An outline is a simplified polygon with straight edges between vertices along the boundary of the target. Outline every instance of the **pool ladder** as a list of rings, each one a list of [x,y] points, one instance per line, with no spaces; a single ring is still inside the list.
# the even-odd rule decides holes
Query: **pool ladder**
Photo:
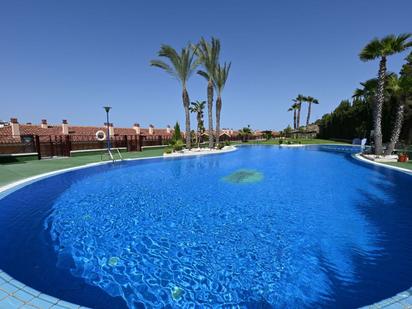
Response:
[[[108,149],[106,153],[105,151],[101,156],[101,160],[103,161],[103,157],[107,154],[114,164],[117,161],[123,161],[123,158],[121,153],[119,149],[117,148],[112,148],[112,150],[115,149],[119,157],[119,159],[116,159],[113,154],[111,150]]]

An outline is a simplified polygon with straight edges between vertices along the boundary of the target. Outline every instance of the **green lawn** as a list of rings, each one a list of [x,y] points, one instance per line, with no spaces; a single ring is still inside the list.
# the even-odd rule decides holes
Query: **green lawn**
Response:
[[[397,162],[385,163],[385,164],[394,166],[403,168],[407,169],[412,170],[412,161],[407,161],[409,162]]]
[[[349,144],[347,143],[338,141],[319,139],[287,139],[282,141],[284,142],[282,143],[286,144],[290,142],[294,144]],[[279,143],[279,139],[269,139],[271,140],[259,141],[249,141],[248,144],[261,144],[274,145],[278,145]]]
[[[24,162],[14,163],[0,164],[0,186],[2,186],[15,181],[40,174],[57,170],[62,169],[84,165],[90,163],[98,162],[102,161],[100,154],[94,154],[92,155],[85,155],[66,158],[45,160],[33,160]],[[157,156],[163,156],[163,148],[154,148],[152,149],[146,149],[141,152],[123,152],[122,154],[123,158],[137,158]],[[104,158],[104,160],[108,160],[108,158]]]

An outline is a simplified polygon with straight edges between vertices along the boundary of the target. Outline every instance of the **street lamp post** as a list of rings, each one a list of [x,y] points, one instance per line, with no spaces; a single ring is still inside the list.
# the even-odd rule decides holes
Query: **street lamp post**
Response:
[[[107,146],[109,154],[111,152],[110,147],[111,149],[110,140],[110,133],[109,124],[110,126],[109,121],[109,112],[111,108],[110,106],[104,106],[103,108],[105,109],[106,113],[106,117],[107,121],[106,126],[107,124]]]

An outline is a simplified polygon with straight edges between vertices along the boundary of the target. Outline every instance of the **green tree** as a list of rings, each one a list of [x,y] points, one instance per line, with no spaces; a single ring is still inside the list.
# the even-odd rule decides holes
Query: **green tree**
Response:
[[[224,88],[230,71],[231,63],[228,64],[224,63],[223,67],[219,64],[217,65],[216,70],[214,76],[214,85],[217,93],[216,106],[216,143],[219,147],[220,129],[220,123],[222,104],[222,93]]]
[[[412,98],[408,97],[406,102],[405,109],[404,121],[403,130],[403,137],[405,140],[407,144],[412,144]],[[412,79],[412,52],[405,58],[406,62],[402,67],[401,71],[400,72],[400,76],[401,78],[405,78]]]
[[[205,104],[206,106],[206,101],[196,101],[191,103],[190,111],[196,114],[197,122],[197,127],[196,142],[198,146],[199,149],[200,147],[200,136],[203,134],[204,130],[204,123],[203,119]]]
[[[283,131],[283,132],[287,137],[292,131],[292,129],[290,125],[288,125]]]
[[[319,104],[318,100],[310,96],[306,97],[305,98],[305,102],[309,103],[308,104],[308,110],[306,123],[306,127],[310,126],[309,125],[311,113],[311,110],[312,104]]]
[[[203,37],[194,49],[198,57],[198,62],[202,65],[204,70],[199,70],[198,74],[204,77],[208,81],[207,88],[207,95],[208,117],[208,126],[209,144],[209,148],[213,148],[214,143],[213,132],[213,98],[214,82],[213,84],[214,76],[219,61],[220,47],[220,41],[217,39],[212,37],[210,44]]]
[[[158,54],[159,57],[163,57],[169,60],[170,64],[167,63],[161,60],[153,60],[150,62],[151,66],[159,67],[169,74],[176,78],[181,83],[182,89],[182,98],[185,114],[186,148],[191,149],[190,126],[190,113],[189,109],[190,101],[187,89],[187,84],[188,80],[198,65],[198,64],[195,60],[195,50],[192,49],[190,44],[183,48],[180,54],[172,47],[168,45],[162,45]]]
[[[175,143],[178,141],[181,141],[182,139],[182,137],[179,123],[177,121],[176,124],[175,124],[173,133],[171,141],[173,145]]]
[[[377,59],[380,59],[378,75],[378,82],[374,107],[373,111],[374,127],[374,132],[375,154],[382,154],[383,149],[382,142],[382,112],[384,100],[384,93],[387,57],[403,51],[412,46],[412,44],[409,40],[411,36],[410,34],[402,34],[397,36],[393,35],[389,35],[381,39],[374,39],[366,45],[360,53],[359,56],[362,61],[369,61]]]
[[[289,111],[293,111],[293,129],[296,130],[297,128],[297,112],[298,108],[299,108],[297,103],[295,103],[287,110]],[[294,99],[293,101],[295,101]]]
[[[299,94],[295,100],[295,101],[297,105],[297,114],[296,129],[298,130],[300,128],[300,124],[301,110],[302,104],[305,100],[306,99],[303,95]]]
[[[241,137],[243,142],[247,142],[249,138],[249,137],[252,133],[252,132],[249,125],[247,127],[243,127],[240,131],[239,129],[239,134]]]
[[[387,90],[391,95],[396,105],[396,111],[394,123],[392,126],[392,130],[390,140],[387,147],[385,151],[385,155],[390,155],[393,151],[397,142],[398,142],[402,127],[404,118],[405,108],[407,98],[410,98],[412,93],[412,78],[405,77],[398,78],[398,75],[393,74],[388,77],[387,86]]]

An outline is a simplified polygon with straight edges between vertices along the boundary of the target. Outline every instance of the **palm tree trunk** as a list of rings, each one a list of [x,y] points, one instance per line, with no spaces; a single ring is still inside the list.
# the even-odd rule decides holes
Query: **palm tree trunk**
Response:
[[[296,129],[298,130],[300,127],[300,123],[301,107],[301,103],[298,108],[297,117]]]
[[[219,145],[220,131],[220,117],[222,105],[222,100],[220,95],[219,93],[216,102],[216,144]]]
[[[297,111],[298,110],[294,109],[294,124],[293,122],[294,126],[294,130],[296,130],[297,120]]]
[[[311,112],[311,104],[312,106],[311,102],[309,102],[308,107],[308,111],[306,123],[306,129],[309,125]]]
[[[387,148],[385,152],[385,155],[391,155],[394,149],[397,142],[398,142],[402,127],[403,123],[404,115],[404,105],[402,101],[399,104],[397,108],[395,121],[391,135],[390,141]]]
[[[190,113],[189,109],[190,101],[188,93],[186,88],[184,86],[183,89],[182,98],[185,111],[185,122],[186,142],[186,147],[187,149],[191,149],[191,143],[190,124]]]
[[[378,80],[378,84],[374,109],[374,137],[375,151],[375,155],[381,155],[383,151],[382,142],[382,130],[381,126],[382,120],[382,111],[384,100],[384,88],[386,73],[386,57],[382,57],[380,63],[379,67]]]
[[[214,143],[213,130],[213,85],[212,80],[209,80],[207,90],[208,110],[208,123],[209,129],[208,127],[209,143],[209,148],[213,148]]]
[[[198,125],[197,130],[197,144],[198,148],[200,148],[200,144],[201,132],[201,121],[202,121],[201,117],[201,113],[199,111],[197,114],[197,121]]]

